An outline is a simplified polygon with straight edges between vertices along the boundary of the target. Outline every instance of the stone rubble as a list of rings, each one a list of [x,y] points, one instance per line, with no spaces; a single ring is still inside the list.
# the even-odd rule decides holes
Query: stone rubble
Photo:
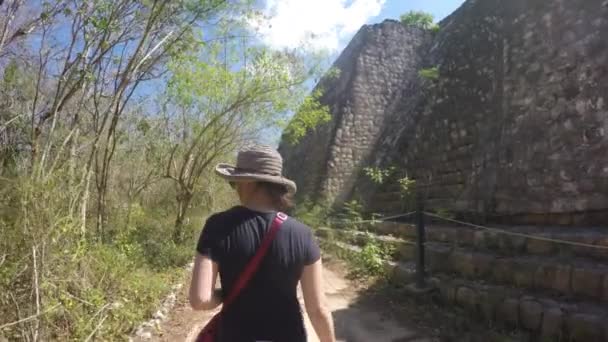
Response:
[[[160,331],[162,322],[166,321],[171,311],[174,307],[176,303],[178,294],[185,284],[182,283],[177,283],[172,286],[170,292],[165,298],[156,312],[155,312],[150,320],[143,322],[135,329],[134,336],[129,337],[130,342],[134,342],[134,337],[145,340],[150,339],[157,333]],[[184,272],[191,272],[194,265],[191,261],[185,268]]]

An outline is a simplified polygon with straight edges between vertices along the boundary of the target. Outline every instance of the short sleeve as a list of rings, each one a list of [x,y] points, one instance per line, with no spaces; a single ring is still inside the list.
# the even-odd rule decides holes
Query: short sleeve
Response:
[[[199,237],[196,249],[198,253],[204,256],[208,257],[214,261],[218,262],[217,243],[217,239],[214,233],[215,230],[213,217],[210,217],[206,222],[203,228]]]
[[[305,254],[304,259],[305,265],[310,265],[316,262],[320,259],[321,255],[320,249],[317,240],[313,234],[311,229],[308,227],[305,240],[305,244],[304,253]]]

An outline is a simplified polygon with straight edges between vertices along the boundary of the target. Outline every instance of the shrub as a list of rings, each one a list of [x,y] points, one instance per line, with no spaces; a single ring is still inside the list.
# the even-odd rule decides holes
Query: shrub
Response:
[[[431,30],[436,33],[439,29],[439,26],[434,23],[434,18],[432,14],[421,11],[410,11],[400,16],[400,20],[402,24],[408,26],[412,26],[427,30]]]
[[[374,167],[367,167],[363,169],[365,174],[375,183],[378,184],[382,184],[394,173],[395,169],[395,167],[391,167],[387,169],[382,169]]]
[[[393,247],[380,245],[376,242],[372,236],[368,236],[367,242],[359,253],[354,253],[351,255],[350,262],[352,269],[352,276],[359,277],[368,277],[381,276],[386,274],[386,269],[385,264],[386,260],[389,260],[394,252]]]
[[[362,213],[363,207],[357,200],[353,200],[348,202],[344,203],[342,209],[336,217],[339,221],[337,228],[353,229],[360,230],[364,225],[360,222],[364,220]]]
[[[315,203],[307,199],[304,199],[301,204],[297,204],[292,213],[292,217],[293,216],[302,222],[314,229],[320,228],[320,227],[328,225],[328,219],[331,214],[331,209],[329,204]]]
[[[438,67],[430,67],[432,68],[427,68],[419,70],[418,74],[419,76],[420,77],[424,79],[433,81],[438,79],[439,77],[439,71]]]

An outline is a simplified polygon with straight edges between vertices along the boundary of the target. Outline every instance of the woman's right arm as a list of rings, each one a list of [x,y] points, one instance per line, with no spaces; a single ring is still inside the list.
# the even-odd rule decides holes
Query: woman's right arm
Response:
[[[336,342],[333,323],[331,314],[327,306],[326,299],[323,288],[322,263],[320,257],[317,261],[310,265],[304,267],[301,279],[301,283],[306,310],[315,331],[321,342]]]

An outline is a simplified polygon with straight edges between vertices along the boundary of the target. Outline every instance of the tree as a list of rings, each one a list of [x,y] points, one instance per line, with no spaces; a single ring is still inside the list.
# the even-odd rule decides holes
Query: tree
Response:
[[[300,105],[305,92],[304,83],[311,73],[316,71],[316,63],[306,63],[302,54],[297,51],[281,52],[270,51],[263,47],[250,47],[244,50],[241,58],[232,58],[221,43],[215,43],[208,46],[202,55],[177,59],[172,65],[172,75],[168,91],[168,101],[164,106],[166,113],[177,113],[181,119],[175,121],[170,129],[174,142],[166,160],[164,176],[174,182],[176,189],[177,214],[175,223],[174,240],[179,241],[182,237],[182,226],[195,189],[218,157],[223,156],[254,136],[259,131],[276,124],[285,112]],[[240,53],[238,49],[230,54]]]
[[[81,227],[84,235],[88,210],[89,188],[93,179],[96,189],[96,227],[102,232],[106,216],[106,197],[112,160],[116,149],[117,127],[141,83],[161,76],[166,72],[165,63],[169,57],[190,49],[195,43],[193,27],[202,22],[218,19],[218,14],[239,10],[241,5],[221,0],[137,1],[123,0],[117,1],[99,0],[91,2],[57,2],[42,6],[41,15],[35,26],[39,28],[41,38],[35,42],[40,45],[36,56],[37,72],[35,91],[29,115],[30,170],[33,177],[44,178],[59,164],[67,161],[72,164],[73,184],[81,184],[80,197]],[[81,166],[80,175],[76,174],[75,147],[82,137],[88,140],[85,163]]]
[[[416,27],[427,30],[431,30],[435,31],[438,30],[438,25],[434,23],[434,18],[432,14],[421,11],[410,11],[400,16],[400,20],[403,25]]]
[[[340,74],[340,69],[334,67],[329,69],[324,75],[322,80],[312,92],[305,97],[303,101],[297,109],[295,113],[283,132],[283,139],[292,145],[296,144],[311,130],[331,120],[331,112],[329,106],[322,103],[322,98],[325,92],[325,86],[321,85],[336,79]]]

